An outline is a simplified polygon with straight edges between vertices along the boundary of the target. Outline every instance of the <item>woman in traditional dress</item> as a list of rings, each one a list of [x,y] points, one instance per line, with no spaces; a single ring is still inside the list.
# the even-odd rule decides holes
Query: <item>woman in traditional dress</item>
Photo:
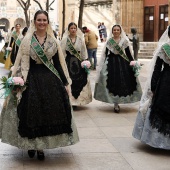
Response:
[[[141,99],[140,105],[133,132],[133,136],[138,139],[142,142],[151,146],[155,148],[160,148],[170,150],[170,89],[170,60],[170,27],[169,25],[164,33],[161,37],[159,41],[158,46],[151,61],[149,74],[142,98]]]
[[[11,35],[7,49],[5,56],[6,55],[5,67],[6,69],[10,69],[10,67],[14,64],[17,54],[19,47],[18,42],[17,44],[18,40],[18,36],[20,35],[20,30],[21,26],[20,24],[16,24],[15,26],[15,30],[11,33]],[[11,51],[8,49],[11,48]]]
[[[40,161],[44,159],[44,154],[43,149],[50,149],[74,144],[79,141],[77,130],[73,119],[71,107],[68,94],[69,92],[69,84],[70,80],[66,64],[60,47],[54,36],[49,20],[48,13],[42,10],[35,12],[34,21],[29,28],[29,29],[19,48],[18,54],[13,69],[12,76],[22,77],[26,83],[26,89],[17,92],[17,97],[18,105],[14,106],[14,97],[12,94],[5,100],[0,119],[0,137],[3,142],[15,146],[19,148],[28,150],[29,157],[34,157],[37,149],[37,157]]]
[[[126,103],[131,103],[139,101],[142,93],[140,84],[137,77],[135,77],[135,73],[130,65],[130,61],[134,60],[132,56],[130,51],[128,38],[120,25],[113,25],[110,37],[106,43],[101,56],[100,64],[99,66],[97,79],[95,87],[94,98],[97,100],[102,101],[108,103],[114,104],[114,112],[119,113],[120,111],[120,106],[117,104],[121,103],[125,104]]]
[[[92,94],[90,85],[90,81],[87,73],[84,68],[81,67],[81,62],[85,60],[87,60],[88,56],[87,55],[87,50],[85,45],[84,36],[82,32],[78,29],[76,24],[72,22],[68,25],[68,29],[65,32],[61,41],[61,46],[64,56],[65,56],[68,69],[70,77],[72,81],[71,88],[71,94],[70,99],[74,109],[76,106],[85,105],[91,102],[92,100]]]

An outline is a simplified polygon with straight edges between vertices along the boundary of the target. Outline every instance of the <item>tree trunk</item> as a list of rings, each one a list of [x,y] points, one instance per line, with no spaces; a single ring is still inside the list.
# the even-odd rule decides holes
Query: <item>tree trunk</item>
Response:
[[[27,27],[31,26],[30,25],[30,12],[28,16],[27,10],[24,10],[25,18]]]
[[[49,0],[47,0],[46,3],[46,10],[48,13],[49,9]]]
[[[28,10],[30,12],[29,9],[29,8],[31,4],[30,5],[30,0],[27,0],[26,2],[22,0],[17,0],[17,1],[20,5],[24,11],[26,23],[28,28],[30,25],[30,13],[29,14],[29,18],[28,15]]]
[[[83,12],[84,6],[84,0],[82,0],[80,1],[79,14],[78,22],[78,26],[81,30],[82,26]]]
[[[62,36],[63,36],[65,29],[65,0],[63,0],[63,13],[62,11],[63,15],[62,22],[63,23],[62,26]]]

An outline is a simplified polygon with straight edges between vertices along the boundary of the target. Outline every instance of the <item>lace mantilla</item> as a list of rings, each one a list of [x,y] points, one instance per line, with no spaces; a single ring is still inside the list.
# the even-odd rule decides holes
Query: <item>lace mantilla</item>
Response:
[[[121,39],[118,44],[121,48],[122,50],[123,48],[123,50],[129,46],[128,41],[125,39]],[[111,52],[115,54],[119,54],[119,52],[108,42],[110,41],[107,41],[106,46]]]
[[[80,37],[78,35],[75,43],[74,46],[74,47],[76,50],[80,52],[80,57],[84,60],[88,58],[87,51],[84,40]],[[69,51],[69,48],[67,44],[67,37],[63,38],[65,39],[62,39],[61,43],[61,47],[64,55],[66,58],[66,51]]]
[[[47,34],[47,38],[44,44],[44,52],[48,59],[49,60],[51,60],[54,55],[56,54],[57,50],[57,45],[53,38],[52,38],[48,35]],[[30,50],[30,52],[31,58],[36,61],[37,64],[41,64],[42,63],[40,59],[38,57],[32,47]]]

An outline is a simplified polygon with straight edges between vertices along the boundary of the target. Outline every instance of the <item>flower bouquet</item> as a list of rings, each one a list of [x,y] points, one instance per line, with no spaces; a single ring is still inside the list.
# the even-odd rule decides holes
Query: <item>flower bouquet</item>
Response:
[[[130,67],[131,65],[134,72],[135,72],[135,73],[136,78],[139,74],[139,70],[141,69],[141,65],[139,61],[134,61],[136,60],[130,62]]]
[[[91,63],[87,60],[86,60],[81,63],[81,67],[84,68],[88,75],[90,73],[89,69],[91,65]]]
[[[23,79],[20,77],[12,77],[8,78],[4,76],[0,79],[2,83],[0,85],[2,85],[2,88],[0,90],[3,89],[5,90],[2,96],[1,95],[1,99],[4,95],[4,99],[5,98],[11,94],[12,93],[16,93],[20,90],[21,90],[26,86]]]

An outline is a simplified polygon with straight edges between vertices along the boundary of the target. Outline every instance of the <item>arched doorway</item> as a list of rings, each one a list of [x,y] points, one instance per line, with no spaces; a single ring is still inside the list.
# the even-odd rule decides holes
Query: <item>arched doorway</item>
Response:
[[[0,29],[2,29],[6,32],[8,32],[9,26],[10,28],[10,23],[8,19],[4,18],[1,18],[0,21]]]
[[[14,23],[14,27],[16,24],[20,24],[21,25],[21,29],[22,28],[26,27],[26,23],[24,19],[20,18],[17,18]]]

